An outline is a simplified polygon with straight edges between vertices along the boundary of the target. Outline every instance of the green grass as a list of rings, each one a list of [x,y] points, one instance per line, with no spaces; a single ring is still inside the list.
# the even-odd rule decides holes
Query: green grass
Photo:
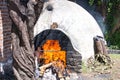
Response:
[[[82,73],[87,73],[88,68],[87,67],[83,61],[82,63]]]
[[[112,59],[120,59],[120,54],[109,54],[109,55],[111,58]]]

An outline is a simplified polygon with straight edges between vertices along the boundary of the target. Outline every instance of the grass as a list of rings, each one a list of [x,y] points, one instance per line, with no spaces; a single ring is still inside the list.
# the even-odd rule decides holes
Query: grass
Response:
[[[120,63],[119,65],[120,59],[120,54],[109,54],[114,64],[113,65],[112,69],[111,70],[111,74],[113,78],[113,80],[120,80]]]
[[[82,73],[87,73],[88,71],[88,69],[84,62],[82,62]]]
[[[112,59],[120,59],[120,54],[109,54],[109,55],[111,58]]]

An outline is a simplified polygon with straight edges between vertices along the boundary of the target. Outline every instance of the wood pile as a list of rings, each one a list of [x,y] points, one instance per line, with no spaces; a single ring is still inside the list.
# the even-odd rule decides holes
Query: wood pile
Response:
[[[42,79],[45,75],[47,70],[50,69],[51,69],[52,73],[48,75],[52,75],[51,76],[55,74],[57,74],[52,78],[54,78],[55,76],[56,80],[69,80],[69,75],[67,70],[65,69],[64,64],[61,63],[61,61],[53,61],[53,62],[40,66],[39,69],[40,75],[39,75]],[[59,64],[59,65],[58,66],[58,64]]]

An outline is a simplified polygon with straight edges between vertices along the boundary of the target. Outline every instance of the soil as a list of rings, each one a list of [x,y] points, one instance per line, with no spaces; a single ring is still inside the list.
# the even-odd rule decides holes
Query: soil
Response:
[[[110,56],[113,62],[112,67],[110,68],[106,68],[106,66],[100,66],[98,69],[97,67],[95,71],[95,68],[94,71],[89,68],[85,68],[88,70],[86,72],[78,73],[80,74],[72,73],[70,79],[71,80],[120,80],[120,63],[119,65],[120,59],[120,54],[111,54]],[[13,67],[9,65],[10,66],[5,66],[7,67],[3,69],[5,69],[5,73],[3,76],[0,72],[0,80],[14,80],[13,73],[11,69],[9,69]]]
[[[90,71],[92,70],[88,69],[88,71],[84,73],[84,72],[79,75],[79,77],[80,75],[82,79],[78,79],[81,80],[120,80],[120,63],[119,65],[120,61],[120,54],[111,54],[110,56],[112,60],[113,64],[112,63],[111,68],[106,68],[105,70],[105,66],[101,66],[100,65],[99,70]]]

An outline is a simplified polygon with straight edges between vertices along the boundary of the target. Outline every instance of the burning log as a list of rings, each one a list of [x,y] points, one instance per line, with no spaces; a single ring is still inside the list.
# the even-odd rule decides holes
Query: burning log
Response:
[[[59,41],[57,40],[47,40],[45,44],[41,47],[37,47],[37,50],[35,52],[36,59],[35,60],[36,65],[36,69],[39,69],[40,70],[39,74],[40,72],[39,76],[44,77],[46,75],[46,71],[47,69],[51,69],[53,73],[51,74],[56,74],[56,78],[60,78],[58,79],[63,80],[66,78],[68,80],[70,79],[66,76],[69,76],[66,74],[68,74],[65,67],[66,67],[66,51],[62,51],[60,45],[59,46]],[[57,24],[55,22],[52,26],[55,28]],[[37,66],[39,65],[40,67]]]
[[[64,62],[60,60],[59,60],[57,61],[53,64],[53,66],[54,68],[58,74],[59,79],[60,78],[63,78],[64,77],[63,74],[65,70]]]
[[[68,74],[66,70],[65,69],[63,62],[60,60],[56,61],[54,61],[50,63],[43,65],[40,67],[39,66],[40,72],[40,73],[41,78],[44,74],[47,68],[53,67],[53,68],[58,76],[59,79],[61,80],[65,80],[66,77],[66,80],[69,80],[69,77],[67,76],[64,76],[64,73],[66,73],[66,75]]]
[[[46,69],[54,64],[54,62],[51,62],[51,63],[43,65],[40,67],[39,66],[40,72],[40,76],[44,76],[43,75]]]

